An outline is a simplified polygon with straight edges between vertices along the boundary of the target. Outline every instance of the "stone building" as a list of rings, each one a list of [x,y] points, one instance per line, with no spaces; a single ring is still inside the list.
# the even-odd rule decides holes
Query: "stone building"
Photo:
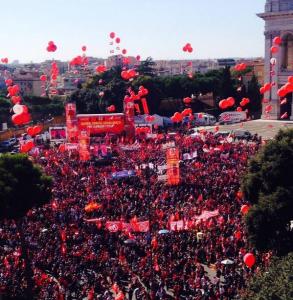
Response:
[[[291,121],[293,118],[293,108],[292,93],[287,96],[287,104],[280,106],[280,99],[277,94],[278,89],[287,82],[287,77],[293,75],[293,0],[267,0],[265,6],[265,12],[257,15],[265,21],[265,29],[264,33],[265,37],[265,83],[276,83],[271,90],[265,94],[265,99],[270,99],[273,109],[270,115],[271,119],[279,119],[282,114],[286,112],[289,114]],[[282,43],[279,50],[276,54],[272,54],[270,50],[273,45],[273,40],[276,36],[280,36],[282,39]],[[276,65],[273,67],[270,62],[272,57],[276,58]],[[265,116],[264,111],[265,104],[263,107],[263,117]]]

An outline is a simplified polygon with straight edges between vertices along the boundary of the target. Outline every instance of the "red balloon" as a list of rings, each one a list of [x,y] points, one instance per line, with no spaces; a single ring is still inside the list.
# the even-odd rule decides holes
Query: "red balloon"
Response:
[[[249,206],[245,204],[246,205],[242,205],[240,211],[241,209],[241,213],[244,215],[246,215],[248,212],[250,208]]]
[[[34,136],[34,128],[32,127],[28,127],[26,130],[27,134],[31,136]]]
[[[273,108],[272,105],[267,105],[265,108],[265,112],[268,113],[270,113],[271,112]]]
[[[82,50],[84,53],[87,49],[87,47],[86,46],[82,46]]]
[[[273,39],[273,43],[276,45],[280,45],[282,43],[282,39],[278,36]]]
[[[278,52],[279,48],[276,46],[272,46],[270,50],[272,51],[270,52],[274,54]]]
[[[20,114],[14,114],[12,117],[12,122],[16,125],[20,125],[28,123],[30,120],[30,115],[27,113],[24,112]]]
[[[260,89],[260,93],[263,94],[265,93],[265,91],[264,87],[261,87]]]
[[[42,125],[37,125],[33,127],[33,135],[37,135],[41,132],[43,128]]]
[[[272,88],[272,84],[270,83],[266,83],[264,86],[264,90],[267,91],[268,91]]]
[[[106,70],[106,66],[104,65],[100,65],[96,67],[96,72],[101,73],[105,72]]]
[[[111,32],[109,35],[111,39],[115,38],[115,32]]]
[[[254,255],[252,253],[248,253],[244,256],[243,260],[247,267],[252,268],[252,267],[255,263],[256,260]]]
[[[6,79],[5,82],[6,86],[9,86],[13,84],[13,80],[11,79]]]
[[[122,53],[124,56],[127,52],[127,50],[125,49],[124,50],[123,48]]]
[[[45,75],[41,75],[40,78],[41,81],[46,81],[47,80],[47,76]]]
[[[289,76],[288,78],[288,82],[292,84],[293,84],[293,76]]]
[[[233,97],[229,97],[228,99],[227,97],[227,103],[228,107],[233,106],[234,106],[235,102],[235,99]]]
[[[21,101],[21,97],[19,96],[12,96],[11,98],[11,102],[14,104],[19,104]]]
[[[243,107],[237,107],[236,111],[239,112],[243,111],[242,108]]]
[[[190,47],[186,50],[190,53],[194,52],[193,51],[193,49],[194,48]]]
[[[118,36],[115,40],[116,43],[119,44],[121,40],[120,39]]]
[[[186,104],[190,104],[192,102],[192,98],[190,97],[185,97],[183,100],[184,103]]]
[[[106,109],[110,112],[114,112],[116,108],[114,107],[116,106],[112,105],[110,106]]]
[[[288,91],[284,86],[280,88],[277,92],[278,96],[281,97],[285,97],[288,93]]]
[[[140,61],[141,57],[140,55],[137,55],[136,58],[137,61]]]

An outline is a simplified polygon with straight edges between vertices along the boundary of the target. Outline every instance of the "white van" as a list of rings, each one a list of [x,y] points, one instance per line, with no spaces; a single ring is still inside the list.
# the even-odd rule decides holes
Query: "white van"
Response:
[[[216,121],[216,118],[212,115],[204,113],[194,113],[194,121],[197,126],[211,126],[215,125]]]
[[[239,123],[247,120],[247,116],[246,112],[243,112],[232,111],[228,112],[225,112],[219,115],[219,124],[228,124]]]

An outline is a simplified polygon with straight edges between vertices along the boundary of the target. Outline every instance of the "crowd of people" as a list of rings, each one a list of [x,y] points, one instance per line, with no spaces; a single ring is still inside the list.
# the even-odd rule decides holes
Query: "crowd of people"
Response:
[[[238,141],[203,131],[196,137],[190,137],[182,131],[173,135],[161,134],[159,138],[148,140],[142,137],[130,145],[120,139],[109,141],[107,146],[111,148],[112,158],[104,160],[81,162],[76,151],[61,151],[56,147],[42,150],[34,160],[53,178],[52,199],[47,205],[30,210],[21,222],[29,260],[25,263],[22,259],[20,237],[14,220],[5,220],[0,223],[0,294],[20,295],[26,287],[25,264],[29,262],[33,272],[34,293],[37,299],[51,300],[56,299],[101,299],[105,300],[120,299],[201,299],[212,300],[237,299],[245,286],[246,281],[263,261],[261,257],[257,257],[257,264],[251,269],[246,267],[242,260],[246,252],[252,252],[247,243],[241,206],[246,203],[240,191],[240,182],[246,168],[248,159],[256,153],[261,145],[261,138],[255,137],[253,141]],[[158,167],[166,164],[166,150],[164,146],[172,140],[180,151],[180,184],[171,186],[158,179]],[[149,231],[137,232],[126,228],[113,232],[105,225],[109,221],[118,221],[132,224],[149,221]],[[114,178],[110,175],[123,170],[135,170],[134,176]],[[196,219],[205,211],[217,211],[217,215],[204,219]],[[182,220],[186,226],[170,229],[170,223]],[[85,209],[89,203],[96,203],[93,209]]]

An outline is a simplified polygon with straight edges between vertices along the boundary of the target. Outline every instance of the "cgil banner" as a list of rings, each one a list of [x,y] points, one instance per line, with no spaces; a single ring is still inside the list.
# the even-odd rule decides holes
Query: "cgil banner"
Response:
[[[133,223],[127,223],[119,221],[107,221],[105,226],[108,231],[113,232],[123,231],[142,232],[148,232],[149,230],[149,221],[145,221]]]

